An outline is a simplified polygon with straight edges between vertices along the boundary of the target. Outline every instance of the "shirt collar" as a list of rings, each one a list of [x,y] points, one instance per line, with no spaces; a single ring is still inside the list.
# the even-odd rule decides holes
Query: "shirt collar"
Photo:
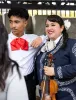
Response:
[[[15,36],[12,32],[10,34],[13,39],[17,38],[19,37]],[[23,38],[25,34],[25,31],[24,34],[19,38]]]
[[[61,34],[54,42],[56,43],[54,44],[57,44],[62,36]]]

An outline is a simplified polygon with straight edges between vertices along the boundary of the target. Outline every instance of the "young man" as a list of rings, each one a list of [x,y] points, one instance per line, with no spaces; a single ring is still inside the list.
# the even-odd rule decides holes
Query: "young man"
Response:
[[[42,41],[42,38],[34,34],[26,34],[25,31],[24,31],[28,22],[29,15],[26,9],[22,8],[18,8],[20,7],[16,8],[12,8],[11,11],[10,9],[8,15],[10,24],[11,32],[9,35],[8,43],[9,53],[10,57],[14,60],[17,61],[20,67],[20,70],[25,79],[27,86],[28,93],[29,97],[29,100],[34,100],[36,99],[35,92],[35,80],[33,76],[34,76],[34,66],[33,61],[34,63],[34,57],[38,49],[39,48],[34,48],[37,47],[39,46],[37,45],[40,45]],[[37,38],[38,37],[38,39],[34,41],[33,40]]]

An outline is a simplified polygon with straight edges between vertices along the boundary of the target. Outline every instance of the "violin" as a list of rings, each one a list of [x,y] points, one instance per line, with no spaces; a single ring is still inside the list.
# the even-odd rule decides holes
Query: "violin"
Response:
[[[55,96],[58,90],[58,85],[56,81],[57,80],[53,80],[55,79],[51,76],[51,77],[44,74],[42,83],[41,84],[42,95],[41,96],[41,100],[56,100],[56,96]],[[47,62],[46,66],[47,66],[51,67],[53,63],[53,55],[51,54],[50,53],[47,57]]]

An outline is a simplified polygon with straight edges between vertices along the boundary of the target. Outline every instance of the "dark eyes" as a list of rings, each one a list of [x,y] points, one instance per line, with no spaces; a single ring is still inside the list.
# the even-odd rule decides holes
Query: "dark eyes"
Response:
[[[46,25],[46,27],[49,27],[49,25]]]
[[[50,24],[52,25],[46,25],[46,27],[53,26],[57,26],[54,24]]]
[[[14,23],[19,23],[21,21],[14,21]],[[11,23],[13,23],[13,21],[8,21]]]
[[[15,23],[19,23],[21,21],[15,21]]]
[[[50,25],[53,26],[55,26],[55,24]]]
[[[10,23],[12,22],[10,21],[9,21]]]

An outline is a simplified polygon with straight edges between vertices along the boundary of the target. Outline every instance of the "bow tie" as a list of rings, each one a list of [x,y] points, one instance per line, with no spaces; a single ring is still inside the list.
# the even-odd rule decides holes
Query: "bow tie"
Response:
[[[12,51],[16,50],[20,50],[20,49],[24,50],[28,50],[28,43],[25,39],[21,38],[17,38],[15,39],[10,43],[11,45],[11,49]]]
[[[49,41],[47,41],[43,47],[41,49],[42,52],[49,51],[53,50],[56,46],[55,42],[51,40]]]

